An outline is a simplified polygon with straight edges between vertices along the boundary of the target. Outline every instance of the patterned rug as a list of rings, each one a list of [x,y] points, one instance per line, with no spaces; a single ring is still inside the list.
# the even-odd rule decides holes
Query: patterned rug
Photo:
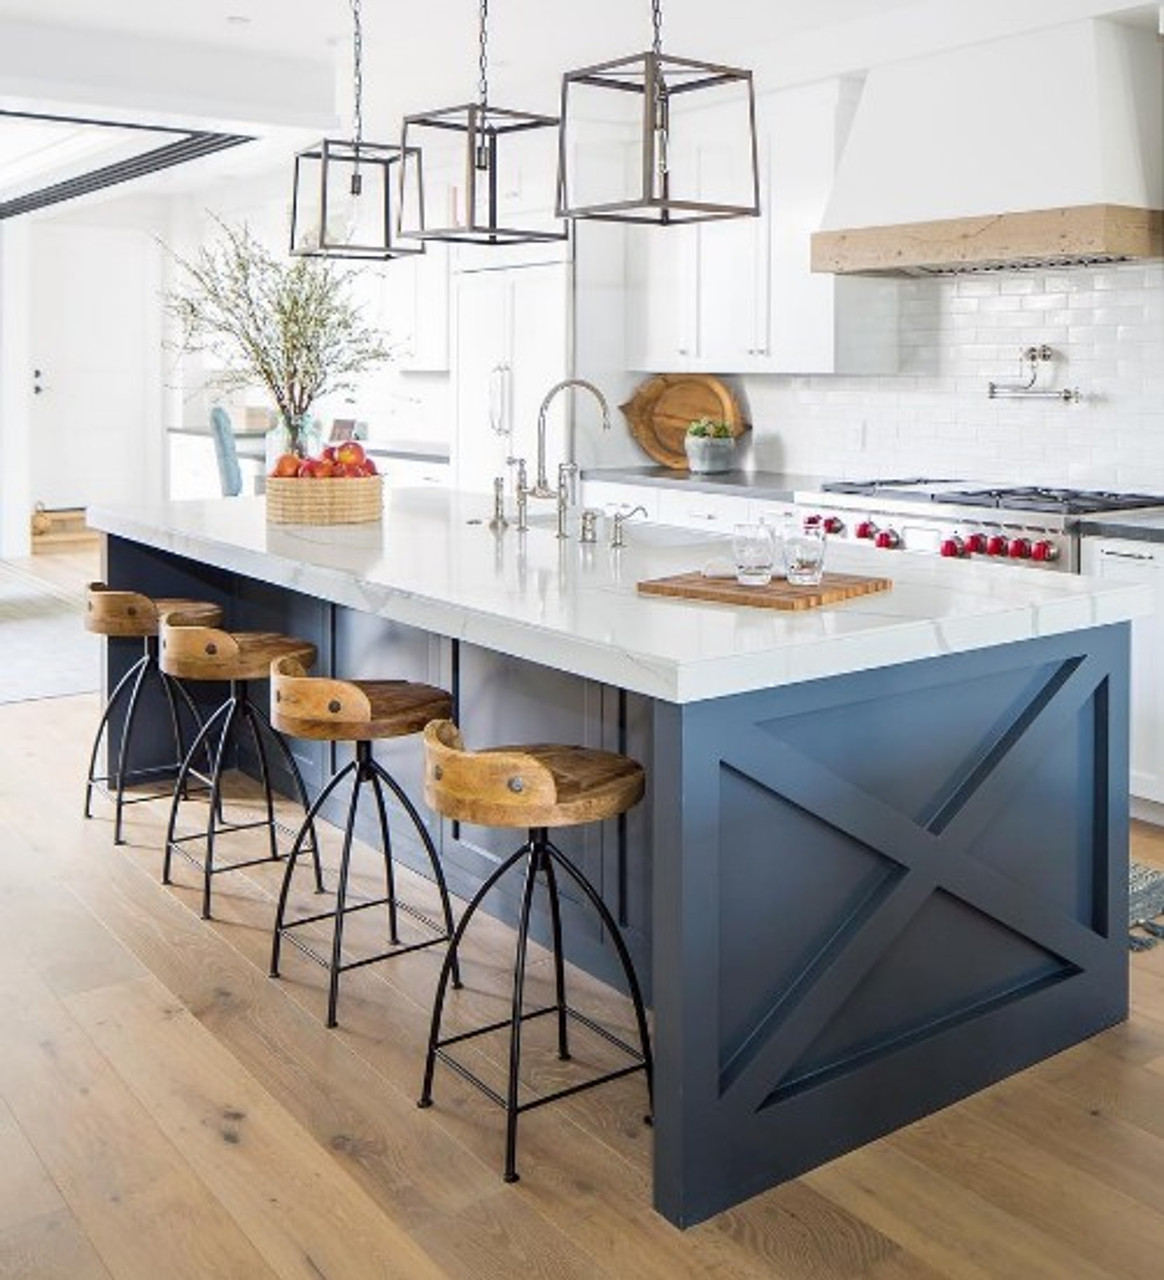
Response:
[[[47,582],[8,562],[0,562],[0,638],[3,644],[4,661],[0,665],[0,703],[42,699],[95,691],[100,687],[101,638],[84,631],[83,618],[85,598],[82,592],[71,592]]]
[[[1129,944],[1130,950],[1145,950],[1157,945],[1164,936],[1164,873],[1133,861],[1130,865],[1129,884]]]

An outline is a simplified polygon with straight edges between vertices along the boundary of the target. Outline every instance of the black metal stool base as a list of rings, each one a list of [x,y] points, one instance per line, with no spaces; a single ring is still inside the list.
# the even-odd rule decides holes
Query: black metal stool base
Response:
[[[438,1059],[504,1109],[507,1117],[504,1181],[517,1182],[516,1153],[518,1119],[523,1113],[639,1071],[646,1074],[649,1103],[653,1096],[653,1063],[644,1004],[635,971],[618,926],[599,894],[568,857],[549,841],[546,828],[530,829],[527,842],[493,871],[473,897],[455,931],[437,984],[419,1108],[431,1107],[433,1077]],[[526,865],[516,944],[510,1017],[442,1039],[440,1032],[445,997],[456,954],[469,923],[490,890],[523,859]],[[566,1000],[560,902],[554,865],[560,866],[591,903],[614,943],[632,998],[639,1040],[637,1048],[569,1006]],[[568,1027],[571,1020],[582,1024],[633,1059],[628,1065],[521,1103],[519,1099],[521,1032],[525,1021],[556,1014],[559,1059],[570,1059]],[[555,1004],[526,1012],[522,1005],[533,893],[539,874],[544,877],[550,910],[555,983]],[[504,1096],[454,1058],[448,1047],[509,1027],[510,1035],[507,1087]]]
[[[168,787],[148,795],[126,797],[125,789],[138,783],[171,778],[179,772],[187,753],[182,722],[182,709],[189,715],[195,735],[203,728],[202,719],[189,693],[181,683],[161,670],[157,660],[157,637],[143,637],[143,654],[119,680],[105,705],[91,749],[87,776],[84,817],[91,818],[93,793],[99,791],[112,801],[115,807],[114,843],[123,845],[123,813],[126,806],[172,797]],[[158,682],[166,700],[175,750],[175,758],[171,763],[132,769],[128,765],[134,727],[143,691],[151,678]],[[110,725],[112,715],[124,697],[126,701],[125,718],[114,750]],[[101,745],[109,735],[109,756],[117,762],[106,774],[96,773]],[[190,769],[188,776],[209,783],[204,775]]]
[[[336,1027],[340,977],[342,973],[451,940],[454,926],[448,889],[434,844],[414,805],[393,777],[374,758],[369,741],[357,741],[355,758],[332,777],[309,810],[290,851],[278,904],[273,932],[270,976],[277,978],[283,938],[329,971],[327,1027]],[[295,865],[314,821],[324,803],[350,774],[354,778],[348,806],[334,909],[286,922],[285,913]],[[398,898],[395,886],[395,876],[384,786],[390,789],[407,813],[427,854],[441,900],[443,925]],[[348,904],[348,881],[361,789],[370,786],[376,802],[385,867],[386,896]],[[390,950],[344,962],[342,955],[344,920],[352,913],[387,906]],[[326,920],[333,921],[331,955],[324,957],[291,931]],[[433,931],[434,936],[415,943],[399,943],[398,913],[403,911]],[[454,986],[461,986],[455,956],[451,962]]]
[[[174,791],[166,837],[162,881],[170,884],[172,859],[175,853],[186,859],[202,873],[202,918],[211,919],[211,883],[216,874],[279,860],[277,832],[291,832],[276,820],[267,749],[268,743],[277,749],[291,773],[304,811],[311,812],[302,775],[286,742],[249,698],[246,681],[230,681],[230,696],[205,722],[183,760]],[[244,728],[248,730],[258,759],[266,816],[253,822],[227,823],[224,814],[222,783],[229,748]],[[178,837],[176,831],[181,805],[188,797],[186,788],[189,777],[198,775],[193,769],[193,761],[203,749],[210,753],[212,761],[208,778],[208,816],[205,830]],[[266,856],[216,865],[217,841],[225,835],[256,829],[267,829],[270,849]],[[306,824],[310,840],[317,891],[323,892],[322,870],[313,823],[313,813]],[[202,843],[201,858],[185,846],[196,841]]]

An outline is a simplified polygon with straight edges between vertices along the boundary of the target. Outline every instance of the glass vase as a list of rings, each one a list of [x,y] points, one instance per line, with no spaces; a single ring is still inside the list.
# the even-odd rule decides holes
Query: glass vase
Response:
[[[319,421],[309,414],[303,414],[291,419],[283,417],[265,435],[265,459],[267,475],[271,473],[278,458],[284,454],[295,454],[301,457],[317,456],[320,452],[322,441]]]

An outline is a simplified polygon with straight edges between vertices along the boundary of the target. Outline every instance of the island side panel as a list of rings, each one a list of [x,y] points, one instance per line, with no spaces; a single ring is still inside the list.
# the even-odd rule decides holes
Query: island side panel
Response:
[[[1127,736],[1128,625],[1123,624],[681,707],[656,704],[654,949],[657,1072],[655,1206],[673,1222],[687,1226],[988,1085],[1126,1018]]]

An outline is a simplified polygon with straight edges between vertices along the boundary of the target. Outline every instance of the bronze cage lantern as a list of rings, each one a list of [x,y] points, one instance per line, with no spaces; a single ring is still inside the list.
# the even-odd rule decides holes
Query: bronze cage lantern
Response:
[[[532,174],[554,175],[557,117],[497,107],[488,102],[488,0],[479,0],[479,76],[477,102],[405,116],[403,124],[399,235],[415,239],[496,245],[563,240],[569,232],[553,212],[553,182],[547,180],[543,214],[537,192],[530,189]]]
[[[297,255],[369,260],[379,260],[423,252],[423,243],[409,242],[396,234],[395,198],[400,186],[399,171],[407,154],[400,146],[326,139],[296,155],[291,224],[291,253]]]
[[[667,224],[756,216],[759,212],[759,182],[752,75],[751,71],[663,54],[661,0],[653,0],[654,43],[650,51],[565,73],[562,83],[557,213],[564,218]]]
[[[362,49],[361,0],[350,0],[353,22],[353,141],[327,139],[295,155],[290,248],[291,255],[369,260],[379,260],[423,252],[424,244],[396,236],[397,219],[393,197],[399,186],[398,168],[406,154],[400,146],[365,142],[363,138],[362,97]]]

